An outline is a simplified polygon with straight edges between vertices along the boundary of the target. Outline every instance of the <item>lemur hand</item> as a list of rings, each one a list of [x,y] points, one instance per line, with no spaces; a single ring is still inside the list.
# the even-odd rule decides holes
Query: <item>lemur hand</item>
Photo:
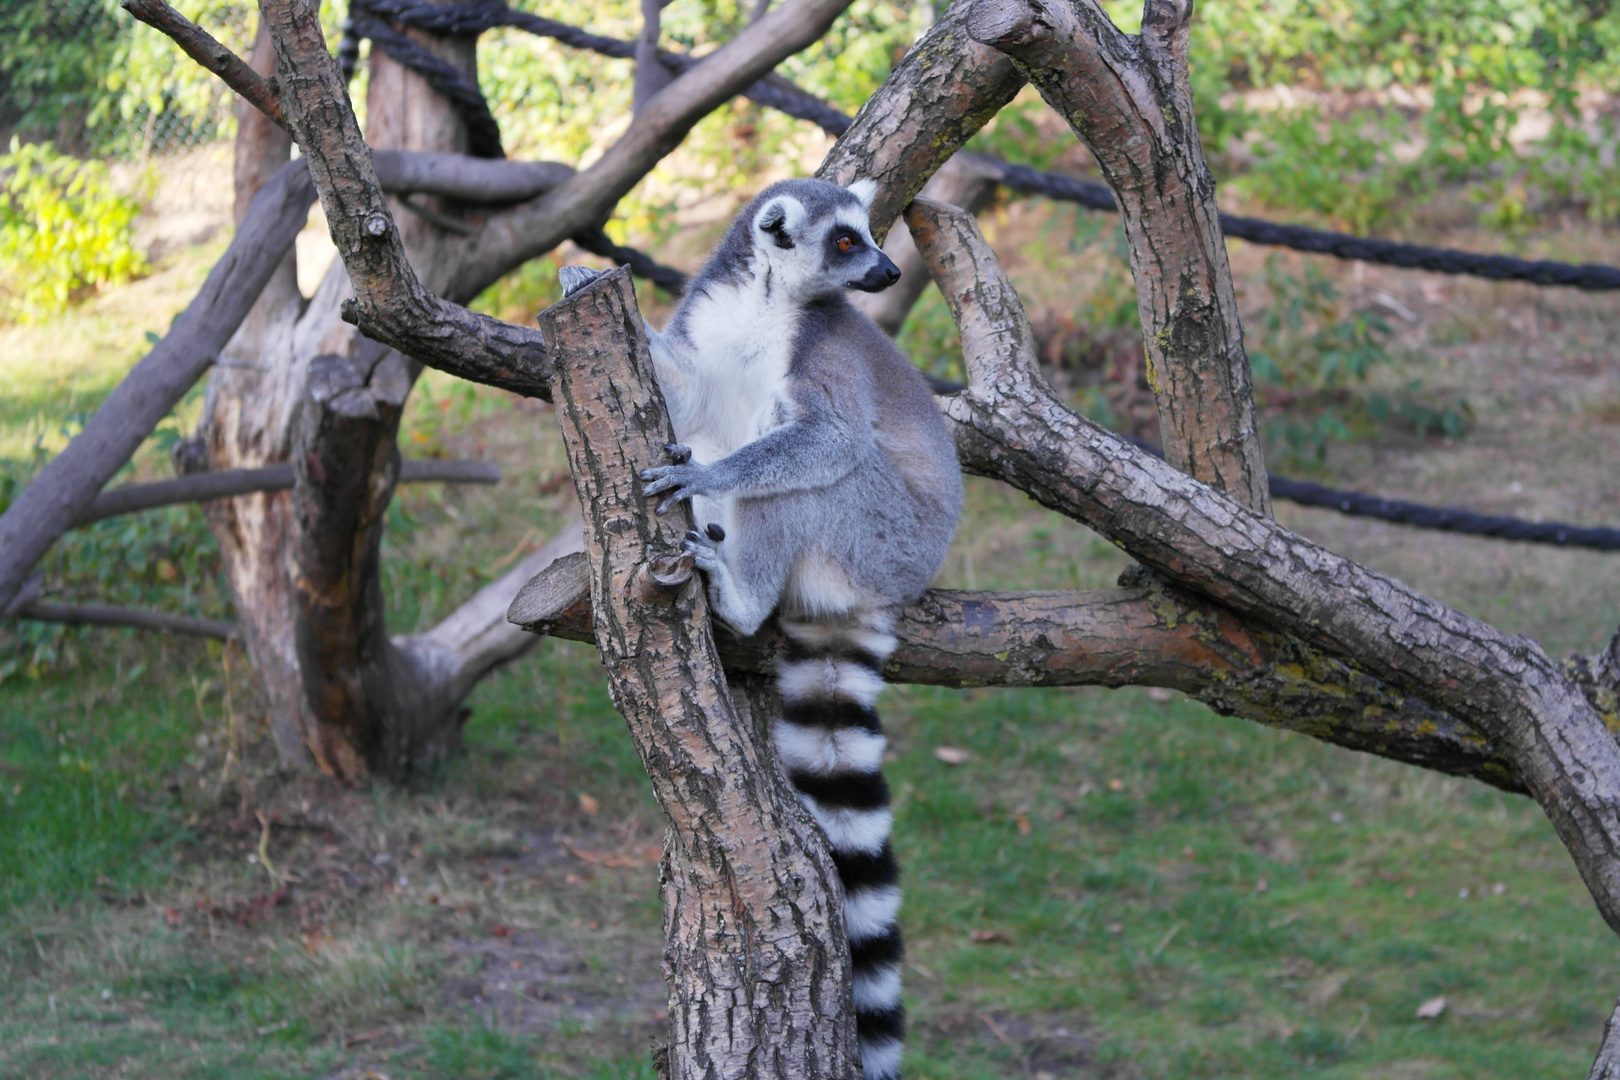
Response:
[[[691,448],[677,444],[667,444],[665,450],[675,464],[650,468],[642,471],[639,476],[645,483],[643,494],[649,497],[669,491],[674,492],[654,509],[660,516],[677,503],[696,494],[708,494],[711,490],[710,467],[691,462]]]

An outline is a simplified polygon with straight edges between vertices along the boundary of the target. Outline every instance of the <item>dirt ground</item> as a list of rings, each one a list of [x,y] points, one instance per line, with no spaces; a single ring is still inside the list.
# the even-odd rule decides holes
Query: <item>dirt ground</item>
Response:
[[[344,964],[362,941],[433,956],[445,976],[406,978],[411,1006],[339,1010],[328,1077],[376,1080],[421,1038],[402,1015],[474,1015],[508,1036],[546,1035],[594,1054],[639,1055],[658,1038],[665,1015],[653,877],[662,835],[656,811],[629,771],[603,768],[598,787],[589,756],[561,762],[545,749],[573,738],[611,740],[616,733],[564,734],[568,710],[606,712],[589,656],[549,643],[532,679],[556,705],[557,730],[504,729],[454,781],[426,795],[339,792],[317,782],[278,782],[260,765],[221,785],[226,746],[204,741],[175,784],[212,793],[178,865],[175,885],[143,908],[117,908],[104,918],[143,926],[159,921],[175,947],[225,953],[247,969],[294,942],[311,963]],[[1375,377],[1394,389],[1421,379],[1425,394],[1468,400],[1476,426],[1463,438],[1422,438],[1394,431],[1331,447],[1326,463],[1304,478],[1388,497],[1545,520],[1620,527],[1620,323],[1616,296],[1460,279],[1316,259],[1353,306],[1378,306],[1390,317],[1397,366]],[[1620,622],[1620,555],[1448,535],[1278,503],[1278,520],[1334,550],[1558,652],[1599,649]],[[442,419],[430,403],[449,396],[447,379],[427,378],[404,433],[452,456],[486,456],[510,471],[502,492],[406,493],[401,503],[421,519],[414,555],[424,561],[476,539],[487,560],[539,543],[542,525],[503,512],[503,500],[538,500],[553,517],[572,496],[555,482],[560,461],[546,407],[527,403],[460,423]],[[1087,587],[1108,584],[1125,561],[1098,538],[999,487],[974,481],[967,517],[940,583],[952,587]],[[1111,1074],[1095,1055],[1097,1035],[1071,1013],[954,1005],[935,974],[920,966],[908,985],[926,1002],[915,1038],[924,1047],[976,1039],[1007,1049],[1030,1077]],[[1037,317],[1064,312],[1098,283],[1104,270],[1065,250],[1070,213],[1030,200],[996,206],[984,224]],[[142,232],[160,266],[228,229],[229,158],[202,153],[169,163]],[[1510,238],[1469,227],[1466,207],[1441,205],[1415,213],[1408,240],[1578,262],[1620,263],[1620,231],[1570,218]],[[1233,242],[1232,262],[1248,314],[1265,300],[1262,272],[1269,250]],[[331,248],[318,213],[298,243],[306,289]],[[1283,254],[1287,266],[1300,273],[1307,256]]]

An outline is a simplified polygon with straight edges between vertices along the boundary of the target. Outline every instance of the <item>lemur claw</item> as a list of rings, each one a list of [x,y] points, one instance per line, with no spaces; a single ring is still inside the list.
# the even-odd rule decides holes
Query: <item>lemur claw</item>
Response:
[[[717,543],[725,540],[726,533],[722,526],[715,522],[711,522],[705,527],[705,531],[709,539]]]
[[[689,530],[681,546],[682,551],[692,556],[695,564],[699,569],[709,572],[715,571],[719,566],[719,557],[714,548],[708,544],[700,534]]]
[[[692,451],[690,447],[680,444],[665,444],[663,448],[674,464],[686,464],[692,459]]]

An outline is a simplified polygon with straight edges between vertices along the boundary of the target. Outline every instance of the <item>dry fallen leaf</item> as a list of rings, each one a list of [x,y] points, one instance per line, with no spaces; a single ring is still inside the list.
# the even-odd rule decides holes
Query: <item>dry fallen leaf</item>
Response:
[[[1416,1011],[1416,1017],[1422,1019],[1431,1019],[1439,1017],[1445,1010],[1447,1005],[1447,999],[1443,996],[1438,996],[1422,1003]]]
[[[1005,932],[990,930],[975,930],[970,933],[970,940],[977,943],[999,943],[1012,944],[1012,939]]]
[[[1021,814],[1015,819],[1016,828],[1020,835],[1029,835],[1032,830],[1032,825],[1027,815]]]
[[[1125,784],[1123,780],[1119,779],[1110,779],[1107,785],[1110,791],[1118,792],[1125,790]]]
[[[580,793],[578,798],[580,809],[587,815],[596,815],[600,810],[600,804],[598,799],[586,793]]]
[[[631,847],[617,851],[597,851],[578,848],[564,841],[563,846],[576,857],[591,864],[615,868],[632,868],[655,865],[661,860],[662,848],[660,844],[645,844],[638,847]]]
[[[937,759],[949,765],[955,766],[964,763],[970,755],[967,750],[949,746],[935,747],[934,754]]]
[[[1152,700],[1156,702],[1168,702],[1172,700],[1174,696],[1173,692],[1169,689],[1157,687],[1152,687],[1147,690],[1147,696]]]

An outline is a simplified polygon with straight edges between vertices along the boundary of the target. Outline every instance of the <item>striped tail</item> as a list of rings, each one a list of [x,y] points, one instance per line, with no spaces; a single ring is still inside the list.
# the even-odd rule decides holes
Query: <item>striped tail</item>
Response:
[[[880,669],[895,646],[890,616],[870,615],[837,623],[782,621],[790,644],[778,671],[784,714],[774,727],[777,750],[787,776],[827,836],[846,893],[846,925],[851,952],[854,1004],[864,1080],[894,1080],[898,1075],[905,1028],[900,994],[902,938],[896,921],[900,898],[898,865],[889,841],[892,822],[888,787],[880,769],[886,743],[873,702],[884,685]]]

